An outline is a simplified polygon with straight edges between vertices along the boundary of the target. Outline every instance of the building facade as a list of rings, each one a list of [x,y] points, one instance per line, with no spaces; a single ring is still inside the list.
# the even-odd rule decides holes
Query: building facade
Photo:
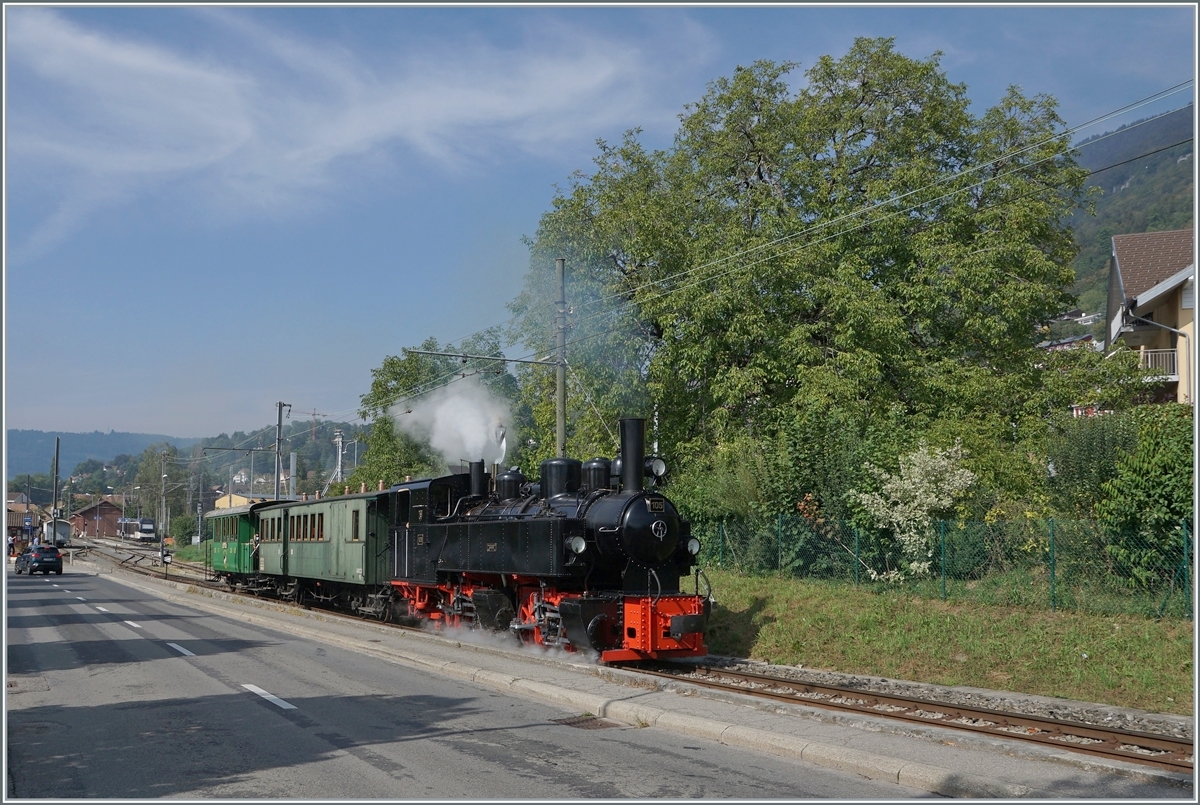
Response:
[[[1195,371],[1196,351],[1194,319],[1194,288],[1195,266],[1193,229],[1113,236],[1112,240],[1105,345],[1106,352],[1121,344],[1138,352],[1142,366],[1153,371],[1163,386],[1155,400],[1195,404]]]

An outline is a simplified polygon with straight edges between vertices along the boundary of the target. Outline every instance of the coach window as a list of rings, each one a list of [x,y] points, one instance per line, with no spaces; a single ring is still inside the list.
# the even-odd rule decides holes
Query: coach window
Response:
[[[324,534],[323,530],[324,520],[323,512],[317,514],[317,540],[320,541],[324,540]]]
[[[357,541],[360,539],[359,533],[360,523],[360,511],[356,509],[352,511],[352,519],[351,530],[352,540]]]

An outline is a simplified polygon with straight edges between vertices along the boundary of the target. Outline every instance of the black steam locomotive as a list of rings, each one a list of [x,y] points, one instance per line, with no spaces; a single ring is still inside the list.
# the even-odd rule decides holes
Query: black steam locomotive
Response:
[[[665,470],[660,459],[645,456],[644,419],[621,419],[621,456],[614,461],[560,458],[543,461],[535,484],[514,468],[491,476],[482,462],[471,463],[469,472],[401,483],[386,490],[304,501],[270,502],[215,512],[213,569],[235,586],[272,592],[298,600],[317,599],[380,618],[409,617],[446,625],[514,632],[524,643],[595,651],[606,662],[705,655],[704,634],[711,601],[704,573],[694,567],[700,546],[671,502],[654,488],[644,489],[647,471],[657,480]],[[692,592],[682,588],[680,580],[694,575]]]

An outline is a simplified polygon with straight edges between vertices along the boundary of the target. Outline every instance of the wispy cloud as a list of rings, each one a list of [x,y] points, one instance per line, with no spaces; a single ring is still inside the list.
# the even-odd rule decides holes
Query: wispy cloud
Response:
[[[537,37],[540,46],[500,47],[478,34],[464,33],[458,41],[431,43],[397,56],[352,52],[341,44],[272,29],[239,12],[215,9],[200,14],[216,31],[206,54],[86,27],[59,12],[46,9],[8,9],[9,112],[8,157],[22,166],[21,174],[60,188],[59,207],[19,247],[25,252],[47,249],[88,216],[88,210],[183,180],[201,188],[210,209],[228,213],[307,204],[315,192],[336,187],[355,173],[355,160],[428,165],[455,172],[516,153],[544,155],[587,144],[608,128],[671,122],[679,102],[660,97],[663,80],[697,65],[706,33],[694,25],[675,32],[672,48],[640,46],[635,38],[615,39],[552,21],[554,36]],[[238,53],[237,60],[211,55],[218,52]]]

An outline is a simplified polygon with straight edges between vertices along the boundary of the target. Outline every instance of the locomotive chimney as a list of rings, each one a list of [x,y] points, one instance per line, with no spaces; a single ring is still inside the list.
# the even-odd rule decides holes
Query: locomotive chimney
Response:
[[[481,498],[486,496],[487,490],[484,461],[469,461],[470,485],[470,494],[472,497]]]
[[[645,440],[645,419],[630,418],[619,420],[621,451],[621,475],[622,491],[640,491],[644,488]]]

